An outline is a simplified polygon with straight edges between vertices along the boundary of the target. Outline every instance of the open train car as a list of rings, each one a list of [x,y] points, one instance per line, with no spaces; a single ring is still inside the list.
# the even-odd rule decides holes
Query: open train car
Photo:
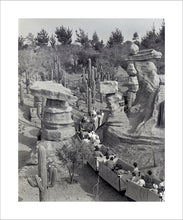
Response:
[[[98,171],[97,160],[96,158],[91,157],[91,158],[87,160],[89,161],[87,161],[90,166],[91,166],[94,171]]]
[[[129,179],[126,185],[126,189],[125,196],[126,196],[131,199],[135,201],[161,201],[160,197],[159,196],[159,195],[154,192],[150,191],[150,189],[142,187],[135,183],[130,180]]]
[[[103,163],[100,163],[99,168],[99,176],[112,186],[114,188],[118,191],[122,191],[126,190],[126,187],[127,179],[131,178],[131,174],[128,173],[128,172],[122,175],[118,175]],[[134,169],[132,168],[134,167],[130,166],[123,161],[119,159],[118,159],[116,163],[121,164],[124,170],[128,171],[132,171]]]
[[[94,157],[90,157],[87,162],[88,162],[88,164],[92,167],[94,171],[99,171],[100,162],[101,163],[102,163],[104,159],[103,158],[99,158],[97,159]],[[101,145],[100,150],[104,155],[106,151],[106,147],[103,145]]]

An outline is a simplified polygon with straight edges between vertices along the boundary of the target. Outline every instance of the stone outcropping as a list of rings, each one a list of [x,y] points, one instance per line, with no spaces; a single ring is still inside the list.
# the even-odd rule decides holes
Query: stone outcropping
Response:
[[[125,113],[124,112],[124,107],[120,106],[120,104],[119,104],[122,99],[122,97],[120,93],[118,93],[118,83],[115,81],[103,81],[105,82],[100,82],[100,89],[101,93],[106,95],[106,102],[109,112],[106,123],[109,127],[111,126],[120,128],[122,132],[126,133],[126,132],[129,128],[129,122],[127,117]]]
[[[162,55],[162,53],[160,52],[155,51],[157,50],[151,49],[144,49],[146,50],[141,50],[139,51],[135,54],[129,54],[125,56],[124,56],[121,58],[125,61],[143,61],[155,59],[160,59]]]
[[[160,58],[162,54],[152,49],[138,51],[138,47],[133,47],[134,51],[129,52],[127,55],[122,57],[123,62],[126,62],[127,66],[127,72],[129,76],[128,85],[127,98],[127,107],[128,105],[127,119],[128,123],[125,131],[124,126],[126,119],[126,115],[122,117],[117,116],[118,114],[118,107],[116,95],[117,94],[109,95],[110,99],[107,97],[109,109],[114,111],[113,115],[109,116],[108,121],[102,137],[105,144],[112,148],[117,155],[128,163],[132,165],[135,160],[138,164],[139,168],[156,170],[154,174],[155,174],[157,178],[164,175],[164,138],[165,116],[164,110],[165,108],[164,84],[165,85],[164,77],[158,75],[157,69],[153,61]]]
[[[75,129],[73,125],[72,114],[72,109],[69,104],[74,102],[78,99],[74,96],[73,96],[70,90],[64,87],[60,84],[54,83],[50,81],[45,81],[43,82],[39,81],[34,84],[31,88],[31,92],[33,95],[46,98],[46,105],[44,108],[42,116],[42,137],[44,140],[53,141],[59,141],[72,137],[75,133]]]

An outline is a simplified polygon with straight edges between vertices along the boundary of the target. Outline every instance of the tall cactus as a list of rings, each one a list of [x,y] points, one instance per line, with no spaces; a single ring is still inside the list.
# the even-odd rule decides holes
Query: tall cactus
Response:
[[[95,104],[95,97],[96,89],[95,78],[95,74],[94,67],[92,67],[92,73],[91,80],[92,78],[91,85],[92,99],[92,103]]]
[[[41,144],[38,148],[38,174],[37,176],[36,174],[34,179],[30,177],[27,180],[29,184],[33,187],[38,187],[39,189],[39,197],[40,201],[48,201],[48,187],[53,187],[55,184],[57,180],[57,170],[55,167],[51,166],[47,167],[49,168],[47,170],[46,152],[45,147],[42,145]]]
[[[88,75],[88,85],[91,89],[91,84],[92,70],[91,63],[91,59],[88,59],[88,70],[89,68]]]
[[[94,79],[93,83],[92,90],[93,95],[91,96],[93,96],[92,101],[92,102],[95,106],[96,98],[96,84]]]
[[[91,90],[88,86],[88,114],[91,115],[92,107],[92,102],[91,104],[92,101]]]
[[[86,84],[86,103],[88,106],[88,93],[89,95],[88,90],[88,84]]]
[[[38,149],[38,174],[40,178],[40,182],[36,182],[40,184],[38,184],[39,190],[39,195],[40,201],[47,201],[48,199],[47,185],[48,183],[47,171],[46,160],[46,152],[44,146],[40,145]]]
[[[83,68],[82,81],[82,83],[85,89],[86,89],[87,85],[87,81],[85,75],[85,68]]]

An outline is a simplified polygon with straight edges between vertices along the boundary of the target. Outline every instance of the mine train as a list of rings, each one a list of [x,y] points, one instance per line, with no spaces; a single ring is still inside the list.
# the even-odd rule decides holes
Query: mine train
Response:
[[[112,170],[101,161],[97,161],[97,159],[93,157],[88,160],[88,164],[92,167],[95,172],[97,172],[100,177],[109,184],[116,190],[119,192],[121,192],[125,193],[125,196],[131,200],[138,201],[161,201],[160,195],[155,193],[150,190],[150,189],[142,187],[138,185],[134,182],[130,180],[131,178],[131,174],[130,174],[133,170],[134,168],[126,163],[120,159],[117,159],[116,163],[122,165],[123,169],[127,172],[120,176],[119,176]],[[159,186],[160,181],[154,179],[154,183],[158,184]]]
[[[124,171],[127,171],[122,175],[118,175],[112,170],[107,166],[105,164],[103,161],[100,161],[93,156],[91,156],[89,160],[88,158],[88,163],[95,172],[105,181],[109,184],[116,190],[119,192],[124,194],[128,199],[128,200],[135,201],[162,201],[162,200],[158,194],[154,192],[147,188],[143,187],[140,186],[131,180],[132,175],[131,174],[134,168],[135,167],[131,166],[122,160],[117,158],[116,158],[115,164],[120,164],[123,168]],[[106,148],[103,144],[100,149],[100,150],[104,155],[107,148]],[[160,181],[153,179],[153,182],[158,185],[159,185]],[[78,135],[78,138],[81,142],[82,140]]]

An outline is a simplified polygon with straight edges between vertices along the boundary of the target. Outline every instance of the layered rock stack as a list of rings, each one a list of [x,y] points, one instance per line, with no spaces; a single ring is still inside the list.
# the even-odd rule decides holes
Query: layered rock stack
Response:
[[[120,127],[121,131],[122,131],[126,132],[129,128],[129,122],[127,117],[125,113],[124,112],[124,108],[119,105],[119,103],[122,98],[122,97],[118,92],[118,82],[116,81],[102,81],[104,82],[100,82],[100,92],[102,95],[106,95],[106,100],[107,106],[109,110],[109,114],[107,119],[107,123],[109,126]]]
[[[127,70],[128,76],[129,74],[128,85],[127,100],[128,104],[127,105],[129,110],[131,108],[136,98],[136,94],[139,89],[139,85],[137,77],[137,72],[133,63],[131,61],[128,65]]]
[[[72,112],[72,107],[70,107],[69,103],[73,103],[78,99],[74,96],[73,96],[70,90],[64,87],[60,84],[55,83],[50,81],[43,81],[45,82],[38,81],[40,82],[36,82],[31,88],[31,91],[32,95],[46,98],[46,106],[44,107],[44,111],[42,117],[43,126],[42,131],[42,139],[50,141],[59,141],[70,138],[70,137],[74,136],[75,132],[75,129],[73,125],[72,115],[71,110]]]
[[[127,55],[124,60],[127,61],[128,65],[127,72],[129,75],[128,99],[128,108],[129,112],[128,115],[132,128],[131,133],[140,135],[151,136],[156,136],[161,138],[163,132],[157,131],[158,123],[158,117],[160,109],[160,105],[164,100],[164,85],[161,84],[160,78],[157,72],[157,69],[153,61],[157,59],[161,58],[162,54],[152,49],[148,49],[146,50],[142,50],[132,55],[132,54]],[[158,127],[163,127],[161,125]],[[160,114],[163,115],[163,113]]]

